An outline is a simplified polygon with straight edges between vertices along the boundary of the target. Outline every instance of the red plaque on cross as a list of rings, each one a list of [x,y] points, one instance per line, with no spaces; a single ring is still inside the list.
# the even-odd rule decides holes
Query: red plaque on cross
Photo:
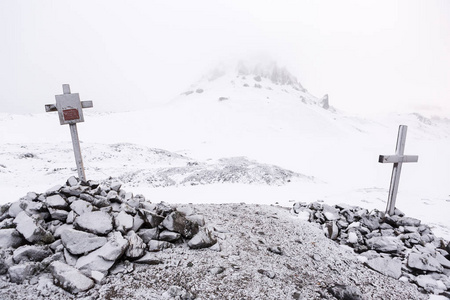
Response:
[[[68,110],[63,110],[63,116],[65,121],[77,120],[80,119],[79,113],[77,109],[66,109]]]

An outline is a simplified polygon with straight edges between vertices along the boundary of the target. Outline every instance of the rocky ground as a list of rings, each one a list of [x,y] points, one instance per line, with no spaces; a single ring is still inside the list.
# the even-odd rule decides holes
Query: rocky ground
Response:
[[[276,206],[237,204],[183,205],[172,207],[162,204],[151,204],[142,198],[120,190],[120,185],[113,183],[98,186],[94,183],[84,187],[72,178],[66,184],[41,194],[30,194],[20,201],[3,208],[0,233],[2,249],[0,288],[0,299],[237,299],[428,299],[427,295],[420,292],[416,286],[373,271],[359,260],[354,252],[341,247],[325,236],[321,228],[302,220],[288,209]]]

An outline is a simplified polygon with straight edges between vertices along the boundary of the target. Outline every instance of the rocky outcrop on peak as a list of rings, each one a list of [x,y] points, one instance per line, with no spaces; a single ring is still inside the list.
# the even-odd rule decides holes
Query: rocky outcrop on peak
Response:
[[[299,202],[294,204],[292,211],[304,220],[320,225],[327,237],[342,245],[350,247],[359,254],[359,258],[368,267],[384,275],[406,282],[410,282],[415,284],[426,293],[439,294],[450,297],[450,243],[435,236],[428,225],[422,224],[420,220],[406,216],[396,208],[394,215],[388,215],[377,210],[369,211],[361,207],[342,205],[331,206],[317,202],[309,204]]]

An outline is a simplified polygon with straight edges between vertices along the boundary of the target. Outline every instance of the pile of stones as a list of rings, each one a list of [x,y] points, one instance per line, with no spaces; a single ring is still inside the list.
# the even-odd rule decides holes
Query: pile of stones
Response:
[[[16,283],[36,283],[40,275],[52,276],[55,283],[69,292],[74,294],[86,291],[103,282],[108,274],[114,274],[132,268],[134,263],[147,264],[158,264],[163,262],[155,256],[155,252],[177,246],[194,249],[210,247],[219,248],[212,230],[205,226],[204,217],[195,213],[191,206],[175,208],[164,203],[152,204],[141,195],[134,195],[121,190],[121,184],[113,181],[107,181],[101,184],[93,181],[81,182],[74,177],[70,177],[64,186],[58,185],[41,194],[31,192],[21,199],[11,204],[6,204],[0,207],[0,276],[4,276],[4,280]]]
[[[420,220],[406,216],[396,208],[394,215],[389,215],[377,210],[370,211],[360,207],[344,205],[331,206],[323,203],[316,202],[309,204],[299,202],[293,205],[293,212],[306,221],[319,224],[324,231],[326,236],[340,244],[351,247],[359,255],[359,259],[368,267],[382,274],[404,281],[415,283],[423,292],[442,295],[450,297],[450,244],[441,238],[435,237],[429,226],[422,224]]]

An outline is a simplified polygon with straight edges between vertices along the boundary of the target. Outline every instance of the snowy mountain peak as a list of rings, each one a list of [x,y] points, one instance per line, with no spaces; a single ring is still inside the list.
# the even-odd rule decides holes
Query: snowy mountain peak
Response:
[[[215,68],[205,76],[208,81],[213,81],[227,74],[230,74],[238,76],[249,76],[254,78],[258,83],[263,78],[267,79],[274,84],[279,85],[289,85],[298,90],[305,91],[302,85],[298,82],[297,78],[288,71],[286,67],[279,66],[275,61],[269,60],[258,61],[240,60],[232,64],[221,64]]]

